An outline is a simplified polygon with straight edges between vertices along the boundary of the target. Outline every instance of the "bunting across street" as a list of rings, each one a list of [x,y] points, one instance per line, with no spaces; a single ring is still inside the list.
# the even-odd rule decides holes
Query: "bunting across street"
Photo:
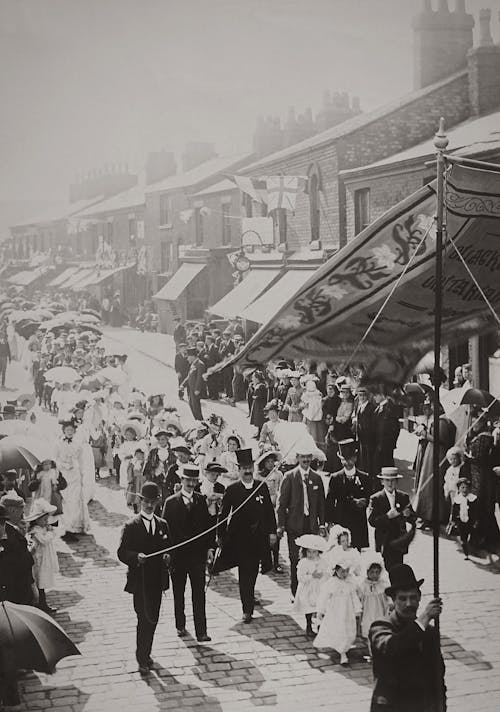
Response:
[[[254,367],[278,359],[318,359],[344,366],[361,366],[373,380],[394,383],[403,383],[433,344],[435,233],[436,187],[434,182],[423,187],[381,216],[315,272],[309,280],[249,342],[233,361],[244,367]],[[447,230],[443,256],[443,339],[451,343],[489,329],[496,321],[490,310],[500,303],[500,221],[500,172],[497,166],[447,158],[446,186]]]

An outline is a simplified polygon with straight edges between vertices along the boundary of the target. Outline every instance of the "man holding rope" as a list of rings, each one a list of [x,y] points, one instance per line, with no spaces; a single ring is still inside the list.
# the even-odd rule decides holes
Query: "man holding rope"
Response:
[[[228,486],[222,499],[221,522],[218,532],[218,541],[222,548],[222,552],[214,567],[217,572],[238,566],[239,589],[243,612],[243,623],[251,623],[255,604],[255,585],[260,566],[263,574],[272,569],[271,548],[276,542],[276,519],[268,488],[265,482],[254,481],[254,462],[251,448],[236,451],[239,469],[240,481]],[[225,520],[232,515],[229,523]]]
[[[120,561],[128,566],[127,581],[125,590],[133,595],[134,608],[137,618],[136,657],[140,674],[146,676],[155,665],[151,655],[153,640],[159,617],[162,594],[169,586],[169,579],[167,565],[169,554],[153,556],[149,556],[160,551],[171,544],[168,526],[165,520],[155,515],[154,512],[160,498],[160,490],[155,483],[145,482],[141,490],[141,511],[137,516],[125,524],[117,554]]]

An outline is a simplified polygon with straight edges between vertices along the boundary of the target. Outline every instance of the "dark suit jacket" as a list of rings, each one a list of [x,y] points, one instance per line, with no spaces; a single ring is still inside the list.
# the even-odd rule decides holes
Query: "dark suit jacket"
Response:
[[[210,527],[211,523],[206,500],[201,494],[193,492],[193,505],[189,511],[184,501],[180,490],[166,500],[163,509],[163,517],[168,523],[173,545],[187,540],[205,531]],[[210,543],[209,535],[205,535],[191,543],[172,551],[171,555],[173,567],[181,559],[206,559]]]
[[[193,394],[197,391],[202,391],[204,386],[203,374],[205,373],[206,368],[204,363],[197,357],[190,366],[187,378],[187,383],[189,391]]]
[[[127,580],[125,591],[133,594],[138,592],[143,583],[145,593],[152,589],[168,590],[169,584],[168,568],[161,555],[150,558],[141,566],[138,565],[138,553],[150,554],[168,547],[172,542],[167,522],[155,515],[156,528],[155,533],[152,537],[146,529],[140,514],[124,525],[120,543],[117,554],[120,561],[128,566]]]
[[[271,568],[269,534],[276,533],[276,522],[274,510],[267,485],[254,481],[251,490],[246,489],[241,482],[235,482],[227,487],[223,497],[220,517],[221,523],[218,529],[218,536],[222,541],[222,551],[216,570],[220,571],[231,568],[246,560],[253,560],[260,561],[263,573]],[[222,522],[248,498],[251,493],[251,497],[236,514],[232,516],[229,523]]]
[[[436,703],[439,694],[445,695],[444,674],[444,665],[434,627],[428,627],[424,632],[416,622],[406,622],[398,617],[396,613],[392,613],[387,620],[379,620],[372,623],[369,633],[373,662],[374,687],[371,709],[390,712],[434,712],[438,709]]]
[[[176,373],[180,374],[181,381],[187,377],[189,370],[190,366],[187,357],[180,353],[175,354],[174,367]]]
[[[368,523],[375,528],[375,542],[377,551],[382,551],[391,542],[398,539],[406,533],[406,529],[404,525],[406,520],[401,516],[390,519],[386,516],[390,509],[390,505],[384,488],[371,496],[368,511]],[[402,512],[406,507],[411,507],[409,497],[406,493],[399,490],[395,490],[396,496],[395,501],[397,509]]]
[[[358,441],[368,445],[371,444],[374,446],[376,437],[375,416],[374,418],[375,409],[374,405],[369,401],[361,412],[359,404],[357,404],[355,409],[356,421],[355,436]]]
[[[31,586],[33,582],[32,568],[34,563],[32,555],[28,550],[26,538],[14,527],[6,522],[6,539],[0,540],[0,599],[23,605],[31,605],[33,601]]]
[[[286,473],[280,487],[277,508],[278,526],[288,531],[301,533],[304,525],[304,494],[301,474],[298,466]],[[307,477],[307,486],[309,506],[309,519],[311,532],[318,534],[319,526],[325,524],[325,499],[323,483],[321,477],[311,469]]]
[[[387,448],[391,447],[395,449],[400,429],[398,408],[389,400],[384,403],[377,406],[374,411],[374,414],[376,445],[378,449]]]
[[[326,518],[328,522],[342,525],[351,531],[351,545],[356,548],[364,548],[369,546],[366,512],[371,492],[371,484],[369,476],[363,471],[356,469],[354,480],[349,480],[342,469],[331,476],[328,493],[326,500]],[[358,506],[354,500],[365,500],[364,505],[361,501]]]

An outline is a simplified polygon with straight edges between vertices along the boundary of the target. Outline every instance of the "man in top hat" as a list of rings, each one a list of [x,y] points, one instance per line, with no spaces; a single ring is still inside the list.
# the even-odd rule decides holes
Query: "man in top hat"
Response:
[[[213,561],[213,551],[210,547],[211,535],[207,534],[172,551],[171,556],[171,573],[174,599],[175,621],[178,637],[187,636],[185,609],[185,590],[187,578],[189,577],[192,595],[192,606],[196,638],[198,642],[208,642],[212,639],[207,634],[205,590],[205,566]],[[199,468],[191,464],[185,464],[180,471],[181,489],[165,501],[163,514],[168,524],[171,536],[171,543],[175,545],[187,542],[210,528],[210,517],[205,497],[195,490],[199,483]]]
[[[190,408],[195,420],[203,420],[201,405],[201,396],[204,386],[203,375],[205,372],[205,366],[198,356],[198,352],[195,346],[187,349],[187,356],[189,363],[189,369],[188,374],[185,380],[187,384]]]
[[[376,550],[381,552],[388,572],[393,566],[403,563],[403,557],[408,551],[409,545],[414,536],[416,516],[410,504],[409,496],[404,492],[396,488],[397,480],[402,478],[396,467],[383,467],[381,473],[378,477],[382,483],[383,488],[371,496],[368,509],[368,522],[375,530],[375,540]]]
[[[265,482],[254,481],[254,462],[251,448],[236,450],[240,480],[228,486],[223,496],[220,517],[221,523],[218,530],[218,541],[222,548],[221,554],[214,567],[215,573],[238,565],[238,575],[240,598],[242,605],[244,623],[251,623],[255,604],[255,585],[260,566],[263,574],[272,569],[271,548],[276,544],[276,519],[268,488]],[[226,520],[231,513],[235,513],[228,524]]]
[[[325,522],[325,498],[323,482],[319,474],[311,469],[311,463],[313,458],[312,447],[306,443],[297,447],[297,455],[298,465],[286,473],[280,487],[277,506],[278,536],[282,536],[286,530],[287,536],[290,562],[291,590],[294,597],[296,592],[298,583],[297,578],[297,566],[299,558],[299,548],[294,541],[303,534],[318,534],[323,530]]]
[[[350,530],[352,546],[360,550],[369,546],[368,531],[366,512],[371,492],[371,486],[370,479],[367,473],[357,468],[356,464],[358,452],[357,446],[353,438],[338,442],[338,454],[343,468],[332,475],[326,500],[326,520],[331,524],[335,523],[343,526]]]
[[[155,515],[154,511],[160,498],[160,492],[156,483],[144,482],[141,491],[141,512],[124,525],[117,554],[120,561],[128,566],[127,581],[125,590],[133,595],[134,608],[137,618],[136,657],[141,675],[147,675],[154,665],[151,655],[153,640],[159,616],[162,594],[169,586],[169,580],[166,559],[162,554],[148,558],[148,555],[166,548],[172,544],[166,521]]]
[[[393,609],[387,619],[374,621],[370,627],[369,638],[372,655],[374,686],[370,710],[374,712],[439,712],[445,708],[444,662],[439,647],[439,640],[435,628],[431,623],[438,618],[442,610],[442,603],[440,598],[432,599],[419,615],[419,608],[423,579],[417,580],[410,566],[400,563],[389,572],[391,586],[386,589],[386,594],[393,599]]]

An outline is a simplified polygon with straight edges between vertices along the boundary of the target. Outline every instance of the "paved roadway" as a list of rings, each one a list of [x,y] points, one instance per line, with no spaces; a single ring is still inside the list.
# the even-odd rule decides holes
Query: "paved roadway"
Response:
[[[370,667],[363,660],[364,650],[360,647],[352,651],[350,669],[340,668],[337,656],[318,653],[303,635],[303,620],[292,615],[287,575],[260,576],[256,587],[263,604],[252,625],[241,625],[237,581],[232,571],[215,578],[209,590],[207,612],[211,643],[199,646],[192,637],[180,641],[175,634],[171,592],[165,596],[153,653],[161,668],[144,681],[137,672],[134,657],[135,620],[129,595],[123,592],[125,569],[115,558],[121,526],[128,516],[123,493],[114,483],[104,481],[98,486],[97,499],[91,504],[92,534],[75,544],[58,543],[61,570],[56,590],[49,594],[49,601],[59,609],[56,618],[80,647],[82,657],[61,661],[54,676],[30,675],[22,681],[23,711],[56,710],[63,712],[149,712],[156,710],[189,710],[203,712],[245,712],[259,706],[281,711],[314,709],[335,712],[361,712],[368,709],[372,681]],[[444,540],[441,545],[441,571],[444,608],[442,619],[443,650],[447,665],[448,709],[454,712],[497,710],[500,685],[500,593],[499,564],[489,565],[483,560],[464,561],[455,542]],[[175,375],[167,365],[173,360],[170,337],[121,329],[108,333],[128,350],[130,374],[140,388],[176,393]],[[408,558],[419,576],[425,576],[424,594],[432,593],[432,540],[427,534],[418,533]],[[250,434],[244,411],[217,403],[213,408],[244,434]],[[16,363],[9,374],[10,382],[26,391],[26,381]],[[179,404],[181,415],[188,420],[187,405]],[[187,629],[194,630],[189,616]],[[205,410],[205,416],[213,409],[211,404]]]

